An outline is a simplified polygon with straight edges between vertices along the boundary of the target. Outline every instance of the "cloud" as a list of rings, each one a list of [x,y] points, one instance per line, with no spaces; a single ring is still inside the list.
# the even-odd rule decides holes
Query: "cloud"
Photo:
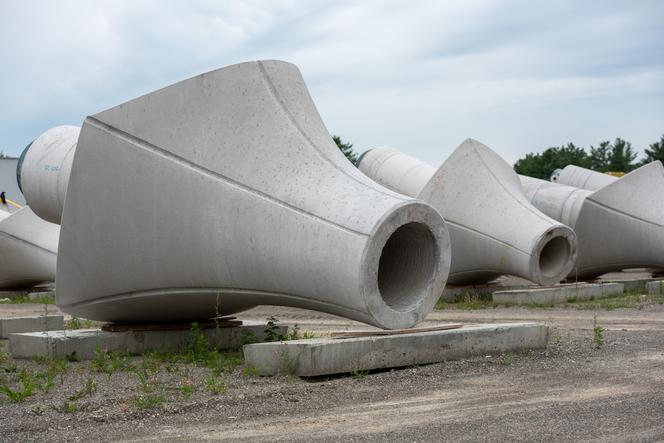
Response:
[[[270,1],[236,2],[198,1],[184,2],[151,0],[139,2],[123,1],[4,2],[0,8],[0,28],[2,67],[0,71],[0,148],[14,154],[43,131],[57,124],[80,124],[85,116],[193,75],[233,63],[260,58],[284,59],[298,64],[329,130],[354,143],[359,151],[387,143],[425,160],[439,163],[465,138],[474,137],[488,144],[512,163],[523,154],[572,141],[585,146],[622,135],[641,149],[664,133],[664,32],[659,22],[664,13],[664,4],[657,1],[632,2],[424,1]]]

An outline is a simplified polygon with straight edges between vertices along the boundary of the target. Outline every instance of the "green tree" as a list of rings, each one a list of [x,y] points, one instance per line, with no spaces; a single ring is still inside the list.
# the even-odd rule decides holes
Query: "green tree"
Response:
[[[641,164],[646,164],[658,160],[664,162],[664,135],[662,135],[659,141],[649,145],[650,149],[645,149],[645,157]]]
[[[604,141],[598,144],[600,145],[596,148],[592,146],[590,148],[590,168],[596,171],[601,172],[605,172],[609,171],[609,165],[610,155],[612,148],[610,141]]]
[[[341,151],[352,164],[356,165],[358,157],[357,153],[354,152],[352,143],[344,143],[339,136],[333,135],[333,139],[336,144]]]
[[[520,159],[515,163],[514,168],[517,173],[543,179],[548,180],[555,169],[562,168],[570,164],[588,168],[592,165],[590,158],[583,148],[577,147],[572,143],[568,144],[560,147],[552,147],[547,149],[543,152],[537,154],[531,153]]]
[[[628,172],[632,170],[637,166],[634,162],[638,154],[633,149],[631,143],[619,137],[614,141],[609,158],[609,171],[614,172]]]

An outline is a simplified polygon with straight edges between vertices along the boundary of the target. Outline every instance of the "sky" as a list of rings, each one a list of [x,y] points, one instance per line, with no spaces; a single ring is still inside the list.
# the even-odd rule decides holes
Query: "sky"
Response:
[[[508,0],[418,1],[218,1],[122,0],[104,1],[0,1],[0,151],[17,156],[28,143],[50,127],[65,124],[81,125],[85,117],[175,82],[230,64],[259,59],[279,59],[297,64],[328,130],[353,144],[357,153],[386,144],[435,165],[442,162],[465,138],[472,137],[489,146],[511,163],[526,154],[572,142],[585,148],[616,137],[626,138],[640,152],[664,133],[664,1],[512,1]]]

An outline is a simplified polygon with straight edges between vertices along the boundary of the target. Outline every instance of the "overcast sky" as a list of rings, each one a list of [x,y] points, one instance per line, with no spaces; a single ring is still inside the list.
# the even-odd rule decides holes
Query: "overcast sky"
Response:
[[[329,131],[355,144],[358,153],[385,143],[431,163],[440,163],[467,136],[484,142],[512,163],[522,155],[571,141],[584,147],[621,135],[641,150],[664,134],[664,1],[355,1],[88,1],[5,1],[0,2],[0,149],[14,155],[43,131],[58,124],[81,124],[85,116],[194,75],[231,64],[255,59],[282,59],[298,65]]]

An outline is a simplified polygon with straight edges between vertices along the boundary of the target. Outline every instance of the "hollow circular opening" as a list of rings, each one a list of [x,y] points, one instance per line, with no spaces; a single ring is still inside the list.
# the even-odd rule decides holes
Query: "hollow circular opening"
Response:
[[[541,274],[546,277],[550,277],[558,275],[563,269],[567,263],[571,252],[568,240],[564,237],[556,237],[549,241],[541,250],[539,258],[539,266]]]
[[[396,311],[405,311],[412,307],[420,301],[427,288],[436,267],[436,241],[434,236],[427,226],[421,223],[414,222],[403,225],[393,232],[383,247],[379,261],[378,278],[378,285],[381,296],[386,304]]]

